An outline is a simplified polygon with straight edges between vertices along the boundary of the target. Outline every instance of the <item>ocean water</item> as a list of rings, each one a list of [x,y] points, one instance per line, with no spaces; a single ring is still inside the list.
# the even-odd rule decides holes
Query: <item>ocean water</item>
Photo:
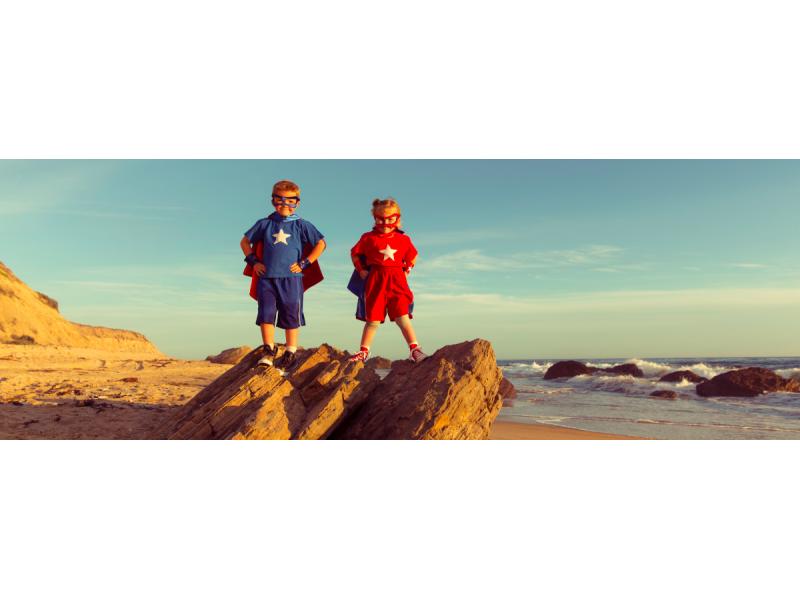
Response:
[[[704,399],[695,393],[695,385],[685,380],[679,383],[657,382],[662,375],[678,370],[689,370],[708,379],[723,372],[744,367],[765,367],[786,378],[800,379],[800,357],[698,358],[638,358],[576,359],[590,366],[603,368],[625,363],[634,363],[644,372],[645,378],[617,377],[605,374],[579,376],[566,380],[544,380],[543,376],[549,367],[560,359],[536,359],[497,361],[505,375],[516,387],[518,394],[513,407],[502,407],[499,418],[516,422],[549,424],[599,432],[630,435],[656,439],[695,440],[700,439],[800,439],[800,394],[790,393],[767,394],[754,398],[717,397]],[[658,389],[673,390],[680,395],[674,400],[650,397],[650,393]]]

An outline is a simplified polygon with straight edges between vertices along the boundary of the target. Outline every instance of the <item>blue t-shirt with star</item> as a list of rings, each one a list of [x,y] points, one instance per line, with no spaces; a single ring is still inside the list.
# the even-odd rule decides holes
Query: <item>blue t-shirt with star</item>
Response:
[[[263,260],[266,270],[264,277],[271,278],[294,277],[302,277],[302,273],[291,273],[290,266],[294,263],[299,262],[303,257],[302,253],[303,245],[308,244],[314,246],[324,237],[313,224],[295,215],[284,218],[275,212],[267,217],[259,220],[244,234],[252,245],[261,240],[264,244],[264,251]]]

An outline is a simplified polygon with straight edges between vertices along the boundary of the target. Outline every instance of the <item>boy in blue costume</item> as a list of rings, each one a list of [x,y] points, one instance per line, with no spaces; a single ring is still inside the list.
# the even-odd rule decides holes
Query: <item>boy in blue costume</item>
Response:
[[[272,202],[275,211],[267,217],[259,220],[245,233],[240,243],[247,264],[251,267],[258,278],[257,287],[258,312],[256,324],[260,326],[264,346],[266,353],[258,364],[269,366],[274,364],[277,351],[274,338],[277,315],[277,327],[285,330],[286,350],[277,365],[286,371],[294,365],[300,327],[305,325],[303,310],[303,270],[318,259],[326,247],[324,237],[314,225],[294,214],[300,202],[300,188],[294,182],[283,180],[273,185]],[[254,249],[259,243],[263,243],[263,257],[261,261]],[[312,246],[310,253],[304,259],[303,246]]]

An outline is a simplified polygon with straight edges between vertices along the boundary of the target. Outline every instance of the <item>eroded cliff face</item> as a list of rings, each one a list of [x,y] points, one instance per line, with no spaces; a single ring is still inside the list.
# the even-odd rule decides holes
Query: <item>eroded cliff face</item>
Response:
[[[155,430],[152,437],[163,439],[486,439],[502,403],[498,390],[502,379],[491,345],[482,339],[442,348],[421,364],[399,363],[382,381],[372,366],[361,363],[348,363],[346,353],[326,344],[298,352],[297,366],[285,376],[277,369],[256,366],[264,351],[257,349],[204,389],[177,413]]]
[[[46,295],[33,290],[21,280],[4,264],[0,261],[0,343],[59,345],[115,351],[137,352],[161,354],[155,346],[142,334],[131,331],[78,324],[67,320],[58,312],[58,302]]]

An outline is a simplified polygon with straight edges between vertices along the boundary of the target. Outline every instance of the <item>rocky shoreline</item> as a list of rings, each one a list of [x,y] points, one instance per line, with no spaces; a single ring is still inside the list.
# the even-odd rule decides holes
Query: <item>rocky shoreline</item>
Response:
[[[720,373],[709,380],[688,370],[675,371],[661,376],[658,381],[679,383],[681,382],[696,383],[695,390],[698,395],[704,397],[726,396],[731,397],[749,397],[754,398],[767,393],[779,392],[800,393],[800,381],[784,378],[769,369],[758,367],[743,367]],[[636,378],[641,378],[645,376],[637,365],[628,363],[606,368],[593,367],[574,360],[559,361],[550,366],[545,373],[543,379],[548,380],[561,379],[565,380],[584,375],[630,376]],[[674,392],[659,390],[650,395],[674,400],[678,396]]]

